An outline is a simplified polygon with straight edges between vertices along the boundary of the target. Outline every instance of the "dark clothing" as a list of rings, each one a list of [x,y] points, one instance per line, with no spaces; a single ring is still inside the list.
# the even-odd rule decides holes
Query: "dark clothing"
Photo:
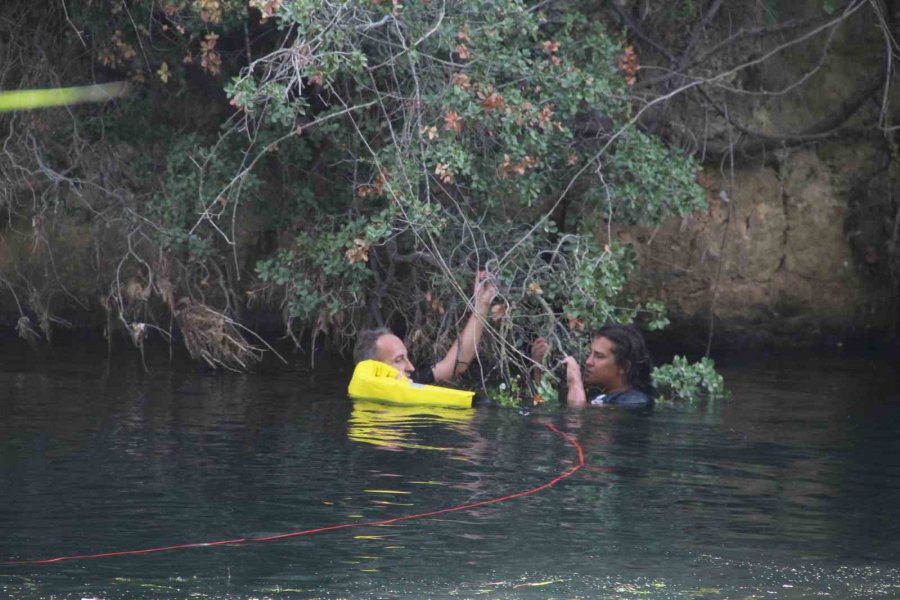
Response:
[[[629,389],[607,394],[599,394],[592,397],[589,403],[592,405],[605,405],[618,406],[628,408],[645,408],[652,407],[654,403],[653,399],[641,391],[634,389]]]
[[[410,378],[413,383],[421,385],[434,385],[435,381],[433,367],[429,366],[417,366]],[[472,407],[489,406],[494,406],[493,401],[485,394],[481,392],[475,392],[472,402]]]
[[[417,366],[410,378],[415,383],[426,385],[433,385],[435,381],[433,370],[431,366]]]

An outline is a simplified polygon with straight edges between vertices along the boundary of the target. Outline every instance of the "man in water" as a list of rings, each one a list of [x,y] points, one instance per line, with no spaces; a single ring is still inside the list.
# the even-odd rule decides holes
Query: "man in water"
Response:
[[[650,376],[652,364],[644,339],[634,326],[609,323],[592,334],[590,351],[584,362],[584,374],[576,360],[571,356],[566,356],[562,361],[566,366],[566,375],[568,390],[567,405],[577,407],[588,405],[607,405],[634,408],[652,407],[654,392]],[[538,365],[542,363],[549,347],[545,338],[537,338],[532,348],[532,358]],[[536,367],[535,378],[540,379],[540,372]]]
[[[476,314],[470,315],[461,333],[443,358],[432,366],[416,368],[409,359],[406,346],[402,340],[385,327],[360,332],[353,354],[355,363],[370,359],[378,360],[397,369],[411,380],[421,384],[438,384],[447,382],[464,373],[475,356],[483,332],[484,322],[489,312],[492,301],[497,292],[493,283],[484,271],[478,273],[475,286],[474,302]]]

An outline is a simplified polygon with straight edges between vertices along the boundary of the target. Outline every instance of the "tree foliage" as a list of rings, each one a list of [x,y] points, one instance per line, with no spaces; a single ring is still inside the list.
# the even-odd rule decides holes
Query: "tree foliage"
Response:
[[[579,333],[611,318],[664,327],[663,306],[627,293],[634,252],[603,235],[611,223],[655,223],[669,215],[684,215],[705,207],[695,157],[712,151],[704,135],[738,130],[742,115],[721,99],[750,90],[752,70],[790,40],[829,34],[866,4],[856,0],[803,23],[770,9],[755,29],[714,29],[715,20],[740,16],[722,3],[602,3],[573,0],[534,3],[514,0],[391,2],[384,0],[139,0],[38,5],[18,0],[19,27],[3,22],[5,78],[27,88],[81,84],[68,74],[132,82],[133,94],[114,104],[0,117],[8,134],[0,175],[9,222],[43,240],[41,260],[4,270],[2,283],[14,294],[22,316],[36,316],[48,332],[61,297],[102,310],[138,343],[150,332],[169,332],[168,315],[182,328],[211,326],[204,309],[217,313],[214,338],[239,340],[243,359],[234,363],[210,353],[215,364],[238,367],[254,352],[239,325],[251,312],[279,306],[287,332],[300,344],[322,342],[345,348],[360,328],[386,323],[405,335],[415,353],[424,360],[448,347],[464,317],[476,270],[488,269],[500,287],[484,349],[508,373],[528,364],[521,351],[534,335],[550,336],[555,350],[580,351]],[[53,263],[61,229],[51,225],[78,217],[92,239],[95,261],[83,261],[93,287],[78,292]],[[668,106],[693,102],[719,117],[708,128],[697,119],[667,118]],[[60,40],[37,47],[32,40]]]
[[[502,295],[494,313],[494,353],[511,360],[530,335],[552,335],[561,350],[576,346],[567,332],[580,331],[612,318],[629,321],[643,312],[658,314],[659,305],[642,306],[625,297],[624,290],[633,261],[627,247],[598,245],[592,224],[601,221],[656,222],[667,214],[685,214],[704,206],[703,192],[693,178],[698,165],[637,128],[632,118],[626,48],[578,2],[556,3],[545,9],[505,0],[496,2],[394,3],[283,2],[266,4],[265,12],[288,32],[281,48],[249,64],[228,88],[233,104],[242,110],[239,131],[268,141],[276,134],[279,146],[311,143],[330,168],[330,197],[315,203],[291,246],[257,266],[261,280],[284,288],[286,317],[338,335],[350,335],[359,326],[387,323],[404,329],[414,350],[445,346],[454,338],[475,269],[485,268],[497,278]]]

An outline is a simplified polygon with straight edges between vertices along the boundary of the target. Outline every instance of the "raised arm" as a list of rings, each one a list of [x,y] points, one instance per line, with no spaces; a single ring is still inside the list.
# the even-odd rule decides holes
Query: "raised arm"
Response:
[[[562,362],[566,365],[567,394],[566,402],[568,406],[581,407],[587,404],[585,391],[580,366],[572,356],[565,356]],[[543,371],[539,365],[543,363],[549,346],[545,338],[540,337],[535,340],[531,350],[532,361],[539,364],[532,367],[532,378],[537,385],[541,382]]]
[[[446,382],[465,372],[475,355],[483,332],[484,322],[489,312],[491,303],[497,292],[495,286],[485,272],[481,271],[476,278],[474,294],[475,313],[470,315],[458,339],[452,344],[444,358],[434,365],[433,370],[434,379],[436,383]]]
[[[567,401],[567,405],[573,407],[582,407],[587,404],[586,395],[582,378],[581,369],[577,361],[571,356],[566,356],[563,360],[566,366],[566,375],[568,390]]]

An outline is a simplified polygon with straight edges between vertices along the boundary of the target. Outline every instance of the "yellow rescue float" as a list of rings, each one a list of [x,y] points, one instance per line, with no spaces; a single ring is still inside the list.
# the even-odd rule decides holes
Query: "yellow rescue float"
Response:
[[[474,392],[414,383],[393,366],[374,360],[364,360],[357,364],[348,388],[348,393],[351,398],[365,398],[400,404],[405,404],[462,408],[472,408]]]

